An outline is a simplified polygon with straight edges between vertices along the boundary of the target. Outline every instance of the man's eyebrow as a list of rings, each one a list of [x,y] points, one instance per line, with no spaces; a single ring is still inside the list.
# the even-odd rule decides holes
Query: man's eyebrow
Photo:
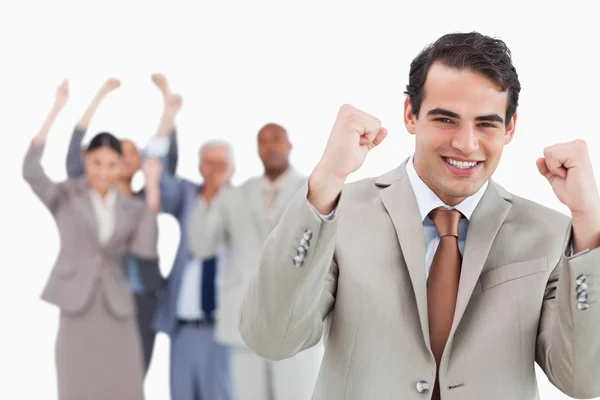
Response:
[[[478,121],[493,121],[501,123],[504,123],[504,121],[502,117],[501,117],[497,114],[489,114],[491,115],[487,115],[476,117],[475,120]]]
[[[460,115],[448,110],[440,108],[434,108],[426,114],[430,116],[436,115],[440,115],[452,118],[460,119]],[[477,121],[492,121],[502,123],[504,123],[504,119],[497,114],[490,114],[488,115],[479,116],[474,119]]]
[[[459,115],[451,111],[440,108],[434,108],[426,114],[430,116],[435,115],[441,115],[453,118],[461,119]]]

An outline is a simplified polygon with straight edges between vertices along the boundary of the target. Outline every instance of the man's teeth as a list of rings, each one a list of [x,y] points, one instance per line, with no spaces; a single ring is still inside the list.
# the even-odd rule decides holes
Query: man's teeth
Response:
[[[449,158],[445,158],[446,161],[457,168],[461,169],[465,169],[470,168],[476,165],[478,163],[476,162],[466,162],[453,160]]]

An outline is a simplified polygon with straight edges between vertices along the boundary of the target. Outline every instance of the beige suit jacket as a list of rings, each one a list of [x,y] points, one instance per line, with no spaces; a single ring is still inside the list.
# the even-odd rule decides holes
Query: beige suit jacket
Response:
[[[129,251],[141,259],[155,259],[157,255],[158,226],[155,214],[149,211],[142,200],[117,195],[115,206],[115,227],[111,238],[104,244],[100,243],[97,225],[86,178],[70,179],[60,183],[53,182],[43,171],[40,162],[44,146],[32,144],[26,154],[23,166],[23,176],[34,192],[52,214],[57,224],[61,243],[60,250],[42,294],[43,299],[60,307],[63,312],[78,313],[84,310],[98,285],[102,286],[109,310],[116,318],[124,319],[135,315],[135,308],[132,294],[123,274],[123,260],[125,253]]]
[[[376,179],[368,179],[345,185],[333,221],[323,221],[306,200],[307,185],[299,191],[265,244],[257,270],[250,283],[241,308],[239,327],[246,344],[261,356],[271,359],[284,359],[314,345],[324,335],[325,354],[314,396],[317,400],[358,399],[429,399],[436,377],[436,364],[430,348],[426,293],[424,233],[415,196],[406,173],[406,160],[400,167]],[[570,220],[562,214],[511,194],[491,181],[469,223],[455,316],[449,340],[441,361],[439,378],[442,400],[538,399],[534,362],[539,364],[553,384],[568,395],[579,398],[600,397],[600,308],[595,287],[600,280],[600,248],[570,257],[564,255],[570,239]],[[576,292],[585,289],[589,292],[588,310],[579,310]],[[297,250],[303,238],[311,237],[304,249]],[[292,259],[299,254],[302,261],[298,268]]]
[[[257,265],[262,247],[269,231],[266,225],[266,200],[262,178],[253,178],[240,186],[223,189],[208,207],[204,201],[197,201],[188,223],[188,245],[192,254],[199,258],[213,257],[224,248],[224,269],[220,272],[220,283],[217,296],[217,320],[215,338],[223,344],[246,347],[239,333],[238,324],[239,309],[246,286]],[[280,191],[275,201],[276,214],[274,220],[278,221],[293,197],[306,181],[306,177],[300,176],[295,170],[290,170],[281,183]]]

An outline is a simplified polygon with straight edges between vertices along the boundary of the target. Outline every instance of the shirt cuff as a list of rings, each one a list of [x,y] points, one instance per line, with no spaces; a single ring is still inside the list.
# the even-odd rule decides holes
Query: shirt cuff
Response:
[[[144,151],[145,157],[154,158],[161,158],[165,157],[168,153],[169,147],[169,137],[152,137],[149,141]]]

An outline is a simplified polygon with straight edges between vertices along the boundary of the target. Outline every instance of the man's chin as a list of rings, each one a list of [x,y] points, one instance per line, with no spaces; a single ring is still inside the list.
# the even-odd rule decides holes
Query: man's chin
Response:
[[[446,188],[445,193],[450,196],[457,198],[466,198],[475,195],[484,184],[479,182],[475,183],[466,184],[463,182],[462,184],[448,185]]]
[[[265,165],[265,170],[267,174],[279,174],[283,173],[286,169],[286,166],[278,165]]]

